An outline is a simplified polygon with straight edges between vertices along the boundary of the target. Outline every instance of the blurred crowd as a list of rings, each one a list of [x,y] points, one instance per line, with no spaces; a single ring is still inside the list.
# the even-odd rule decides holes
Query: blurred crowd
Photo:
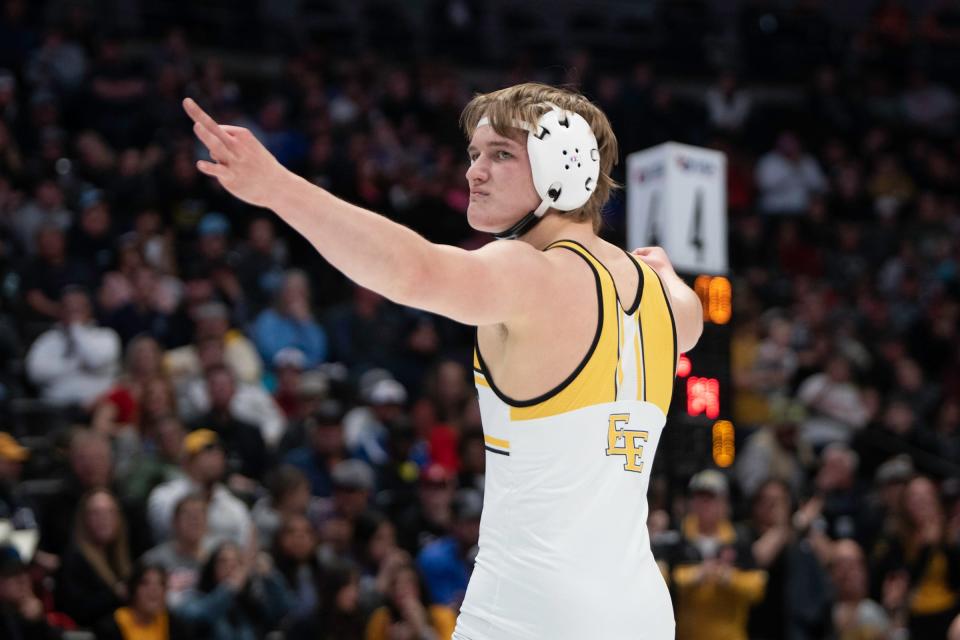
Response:
[[[269,213],[240,204],[194,168],[201,155],[179,101],[189,94],[219,120],[249,127],[286,166],[336,194],[404,223],[433,241],[474,248],[490,240],[467,227],[464,141],[457,118],[472,92],[523,80],[572,83],[608,112],[626,154],[671,139],[726,152],[734,311],[731,359],[738,457],[732,467],[679,478],[663,463],[654,467],[649,525],[653,547],[674,598],[679,638],[960,639],[960,163],[958,81],[951,61],[960,61],[960,1],[931,2],[921,11],[899,0],[879,0],[857,28],[842,27],[818,0],[745,0],[723,34],[706,32],[695,72],[676,68],[676,42],[614,69],[581,50],[543,71],[524,54],[500,66],[471,68],[436,56],[409,60],[376,53],[334,54],[307,38],[287,52],[277,73],[258,73],[237,42],[202,51],[190,23],[159,35],[99,28],[94,3],[2,1],[0,20],[0,636],[20,640],[92,632],[99,638],[448,639],[473,565],[483,496],[484,444],[470,368],[473,330],[393,303],[344,279]],[[663,3],[665,24],[711,24],[707,2]],[[623,195],[608,206],[606,237],[623,243]]]

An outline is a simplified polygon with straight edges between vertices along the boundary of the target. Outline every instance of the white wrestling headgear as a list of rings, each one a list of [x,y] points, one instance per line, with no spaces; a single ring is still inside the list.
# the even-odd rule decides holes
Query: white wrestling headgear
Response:
[[[600,171],[600,157],[597,140],[587,121],[579,113],[563,110],[550,103],[551,108],[538,119],[537,127],[533,128],[525,122],[515,121],[514,126],[528,131],[527,147],[535,189],[542,200],[540,205],[507,230],[494,234],[497,239],[514,239],[527,232],[539,221],[550,207],[565,212],[584,206],[596,189]],[[476,126],[489,125],[489,119],[483,116]]]

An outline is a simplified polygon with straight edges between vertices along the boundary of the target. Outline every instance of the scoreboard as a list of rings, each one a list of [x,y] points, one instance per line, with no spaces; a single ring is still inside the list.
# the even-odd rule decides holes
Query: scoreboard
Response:
[[[670,142],[633,154],[627,158],[627,248],[657,245],[663,247],[677,272],[698,295],[703,306],[704,330],[701,339],[690,354],[680,354],[673,398],[657,457],[658,472],[684,479],[708,466],[729,467],[735,459],[735,426],[730,419],[731,407],[730,355],[732,303],[732,286],[728,276],[726,197],[726,158],[721,152]]]

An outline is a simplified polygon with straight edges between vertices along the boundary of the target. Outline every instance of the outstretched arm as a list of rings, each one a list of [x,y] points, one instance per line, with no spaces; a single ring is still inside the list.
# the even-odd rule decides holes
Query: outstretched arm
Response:
[[[697,343],[703,331],[703,309],[699,297],[675,272],[669,259],[661,247],[644,247],[632,251],[659,274],[667,291],[676,324],[678,348],[681,353],[689,352]]]
[[[525,243],[493,243],[473,252],[432,243],[409,229],[375,213],[350,204],[285,169],[247,129],[217,123],[189,97],[182,104],[194,123],[194,132],[208,149],[214,162],[198,161],[198,170],[217,179],[231,194],[253,205],[272,209],[310,242],[334,266],[352,280],[400,304],[420,308],[472,325],[505,323],[535,310],[549,292],[545,284],[549,271],[548,258]]]

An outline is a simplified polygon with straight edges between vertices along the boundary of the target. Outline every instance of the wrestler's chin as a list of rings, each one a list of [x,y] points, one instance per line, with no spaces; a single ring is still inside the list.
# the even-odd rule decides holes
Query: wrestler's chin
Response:
[[[489,233],[494,233],[499,231],[505,226],[510,226],[498,222],[489,212],[485,207],[472,201],[468,206],[467,211],[467,221],[471,228],[477,231]]]

